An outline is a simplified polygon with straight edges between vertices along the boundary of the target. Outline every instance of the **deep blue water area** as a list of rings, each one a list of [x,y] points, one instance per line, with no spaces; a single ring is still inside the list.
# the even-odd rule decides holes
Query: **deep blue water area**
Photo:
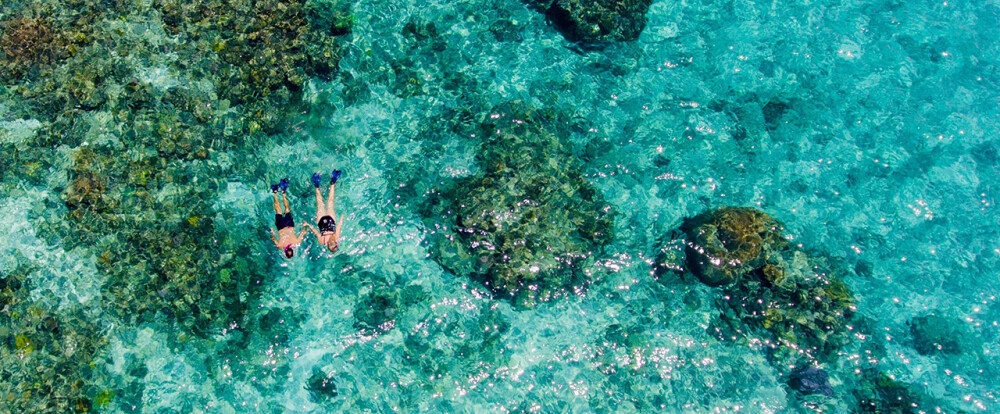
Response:
[[[0,213],[0,412],[299,413],[326,412],[994,412],[1000,409],[1000,210],[1000,3],[993,1],[653,1],[635,40],[577,41],[537,7],[524,1],[202,1],[204,9],[166,0],[102,2],[40,0],[1,7]],[[696,275],[690,257],[699,237],[692,218],[730,206],[756,209],[780,223],[780,253],[769,263],[795,283],[783,285],[762,266],[750,272],[763,281],[711,287]],[[274,220],[270,184],[289,176],[289,199],[296,224],[315,221],[311,173],[344,170],[336,189],[336,210],[344,215],[340,251],[332,255],[309,235],[295,259],[285,260],[267,237]],[[293,37],[298,20],[328,28],[322,35]],[[508,278],[521,278],[523,293],[495,288]],[[252,14],[264,29],[237,33]],[[338,56],[329,67],[316,63],[324,53]],[[486,221],[482,234],[460,233]]]

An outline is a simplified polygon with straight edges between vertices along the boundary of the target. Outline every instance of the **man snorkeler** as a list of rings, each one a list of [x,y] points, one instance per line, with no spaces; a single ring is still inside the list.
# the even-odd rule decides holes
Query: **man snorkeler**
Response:
[[[269,229],[271,234],[271,239],[279,250],[283,251],[285,257],[289,259],[293,258],[295,253],[294,249],[302,243],[306,230],[304,227],[299,235],[295,235],[294,224],[286,194],[289,183],[289,178],[283,178],[279,183],[271,186],[272,191],[274,198],[275,222],[275,226],[278,230],[277,235],[277,239],[273,229]],[[279,188],[282,196],[284,210],[282,210],[282,204],[279,202],[278,195]]]
[[[336,253],[339,248],[341,229],[344,223],[344,215],[339,216],[339,220],[335,220],[336,215],[335,208],[335,185],[341,174],[341,170],[334,170],[331,174],[328,197],[325,203],[322,196],[320,188],[321,177],[319,173],[314,173],[312,177],[315,188],[315,193],[317,210],[316,215],[318,230],[310,225],[305,224],[315,235],[319,244],[326,246],[331,253]]]

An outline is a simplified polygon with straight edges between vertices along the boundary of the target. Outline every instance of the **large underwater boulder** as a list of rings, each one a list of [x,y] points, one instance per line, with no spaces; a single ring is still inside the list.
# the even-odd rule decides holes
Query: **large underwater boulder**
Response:
[[[425,214],[431,219],[443,221],[432,255],[442,266],[458,275],[467,275],[481,281],[495,293],[513,298],[516,303],[526,305],[550,299],[571,286],[580,286],[587,277],[582,271],[613,237],[613,211],[598,191],[583,178],[583,166],[565,143],[567,132],[558,129],[561,117],[550,111],[538,110],[517,101],[499,106],[484,116],[477,136],[483,141],[476,158],[479,173],[457,180],[429,201]]]
[[[783,226],[765,213],[751,208],[735,207],[726,207],[706,212],[686,221],[682,227],[689,239],[686,249],[687,264],[691,271],[704,283],[711,286],[726,285],[738,281],[741,276],[764,265],[768,258],[787,244],[781,233]]]
[[[624,41],[636,39],[646,25],[645,15],[653,0],[528,0],[532,5],[543,11],[556,28],[570,41],[597,42]]]

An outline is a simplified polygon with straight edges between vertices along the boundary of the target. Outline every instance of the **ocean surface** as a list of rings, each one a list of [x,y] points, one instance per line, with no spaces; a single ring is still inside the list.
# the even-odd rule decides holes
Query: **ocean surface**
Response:
[[[2,159],[0,233],[0,412],[287,413],[352,412],[767,412],[997,412],[1000,408],[1000,128],[1000,2],[988,1],[652,1],[637,39],[595,43],[569,41],[540,10],[516,0],[307,2],[312,8],[347,7],[350,30],[334,37],[342,57],[331,72],[308,72],[270,110],[282,119],[264,126],[261,96],[217,81],[233,67],[267,69],[247,53],[241,63],[190,58],[226,53],[225,33],[195,37],[176,1],[43,1],[0,7],[6,69],[0,103]],[[555,114],[540,123],[567,149],[538,159],[581,177],[613,218],[613,237],[576,266],[586,283],[572,282],[550,299],[525,306],[441,261],[435,246],[447,232],[425,208],[435,197],[460,197],[448,188],[488,169],[477,128],[511,102]],[[732,312],[732,288],[704,285],[686,267],[677,239],[687,219],[727,206],[754,208],[780,222],[789,247],[831,262],[852,296],[841,342],[816,357]],[[340,251],[332,255],[310,235],[294,259],[285,261],[267,237],[273,218],[271,183],[290,177],[289,199],[296,224],[315,221],[311,173],[344,170],[336,188],[336,211],[345,215]],[[202,24],[225,24],[219,3],[241,12],[271,13],[279,2],[210,2]],[[18,51],[18,30],[57,46],[37,53]],[[133,89],[146,91],[145,106],[128,104]]]

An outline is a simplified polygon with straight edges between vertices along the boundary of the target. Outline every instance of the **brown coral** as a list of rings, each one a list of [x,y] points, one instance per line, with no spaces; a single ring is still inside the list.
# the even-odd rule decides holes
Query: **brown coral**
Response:
[[[765,264],[768,256],[784,247],[786,243],[781,233],[782,225],[767,214],[751,208],[726,207],[704,213],[688,221],[683,227],[689,238],[686,255],[689,268],[703,282],[712,286],[719,286],[734,282],[750,271]]]
[[[104,193],[106,188],[101,178],[92,174],[83,174],[75,178],[66,194],[66,202],[68,206],[75,207],[95,206],[102,202]]]
[[[54,37],[52,25],[47,20],[36,18],[16,18],[0,23],[0,49],[5,54],[0,64],[0,74],[4,78],[11,78],[19,76],[29,69],[39,64],[50,63],[54,58],[52,47]]]

